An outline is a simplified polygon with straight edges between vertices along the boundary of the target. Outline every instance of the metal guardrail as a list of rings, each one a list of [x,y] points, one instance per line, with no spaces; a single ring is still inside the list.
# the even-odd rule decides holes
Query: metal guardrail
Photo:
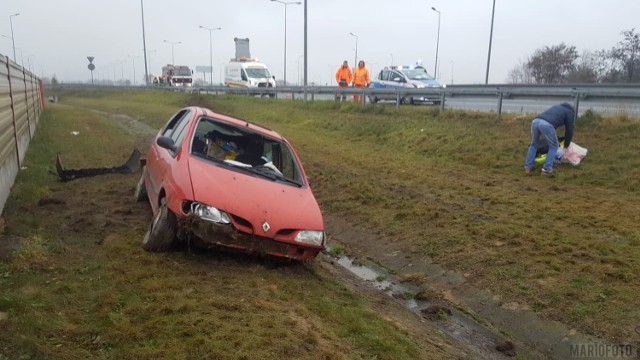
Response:
[[[573,102],[577,115],[580,105],[580,101],[588,99],[627,100],[640,99],[640,84],[573,84],[551,85],[523,85],[499,84],[497,85],[453,85],[440,88],[396,88],[392,89],[372,88],[340,88],[333,86],[293,86],[270,88],[237,88],[222,86],[205,86],[188,88],[176,87],[127,87],[131,89],[193,92],[215,94],[228,94],[249,95],[297,100],[301,99],[314,101],[321,98],[325,100],[338,99],[338,94],[347,96],[360,95],[364,106],[372,97],[381,96],[394,99],[397,108],[405,97],[428,97],[444,111],[447,100],[454,98],[496,98],[495,110],[499,118],[502,112],[504,99],[561,98],[568,102]],[[63,87],[93,87],[85,84],[68,84]]]

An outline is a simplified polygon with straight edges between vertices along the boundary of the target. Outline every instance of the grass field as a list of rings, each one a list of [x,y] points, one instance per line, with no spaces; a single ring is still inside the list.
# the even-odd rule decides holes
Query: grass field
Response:
[[[330,275],[317,263],[280,266],[252,257],[184,251],[161,254],[145,253],[139,245],[151,216],[148,204],[134,202],[132,195],[138,175],[109,175],[60,183],[52,173],[56,151],[61,153],[68,168],[111,166],[123,163],[134,146],[146,149],[151,137],[139,128],[132,129],[123,114],[148,120],[154,133],[185,99],[170,95],[161,101],[173,101],[174,105],[155,105],[159,94],[112,95],[107,97],[85,98],[68,97],[68,103],[51,105],[43,115],[37,132],[3,213],[4,222],[0,238],[1,242],[19,242],[19,246],[9,259],[0,257],[0,359],[292,359],[404,359],[452,357],[441,347],[449,341],[436,334],[415,337],[400,326],[392,314],[380,314],[373,310],[372,305]]]
[[[578,120],[574,141],[590,150],[583,164],[576,167],[561,165],[556,177],[525,176],[523,169],[531,116],[504,116],[498,121],[493,114],[427,109],[420,107],[361,107],[351,104],[285,102],[251,98],[158,93],[79,92],[61,94],[62,104],[132,116],[157,129],[182,105],[199,105],[257,122],[286,135],[299,152],[323,211],[388,238],[417,257],[428,257],[443,266],[463,273],[467,282],[537,313],[543,318],[557,320],[576,330],[613,341],[630,343],[637,340],[636,326],[640,323],[638,288],[640,281],[640,232],[637,221],[640,210],[640,122],[625,117],[605,118],[590,112]],[[363,345],[354,352],[347,352],[353,341],[340,342],[336,322],[320,315],[306,302],[298,306],[323,332],[321,338],[340,345],[325,349],[348,358],[389,358],[413,358],[420,350],[407,339],[391,340],[393,344],[406,344],[400,349],[371,350],[372,344]],[[135,237],[144,233],[144,222],[133,227],[122,224],[114,241],[105,241],[104,265],[88,268],[110,278],[116,269],[131,262],[114,255],[126,252],[122,247],[137,249]],[[24,291],[25,284],[41,276],[49,264],[34,271],[14,263],[0,266],[2,288],[21,289],[28,298],[4,300],[0,311],[16,312],[17,304],[30,300],[36,290]],[[7,209],[26,208],[41,196],[64,187],[41,174],[32,179],[22,172]],[[29,237],[34,259],[37,254],[60,248],[60,239],[49,239],[27,215],[25,224],[9,219],[6,233]],[[135,259],[163,272],[170,271],[165,262],[177,261],[175,255],[161,256],[136,253]],[[248,266],[268,279],[305,274],[305,270],[278,269],[273,271],[254,264]],[[371,244],[370,249],[357,248],[347,249],[359,256],[378,258],[385,244]],[[37,151],[38,141],[30,152],[43,157],[32,161],[33,167],[46,167],[53,151],[43,144],[43,154]],[[316,272],[305,286],[333,284]],[[79,166],[86,166],[87,153],[74,159]],[[147,273],[137,269],[138,279],[128,286],[135,287]],[[336,295],[350,297],[336,284],[331,285]],[[133,137],[126,144],[144,144],[144,139]],[[126,302],[111,309],[132,311]],[[123,284],[115,280],[108,292],[120,289]],[[61,116],[62,109],[57,109],[46,116]],[[281,296],[282,287],[276,288],[272,297]],[[143,342],[149,351],[155,343]],[[84,267],[68,270],[75,275]],[[144,298],[133,309],[143,308]],[[286,291],[302,291],[296,285]],[[257,282],[247,288],[260,288]],[[141,335],[147,329],[135,328]],[[38,336],[47,338],[46,330]],[[359,304],[354,308],[366,312]]]

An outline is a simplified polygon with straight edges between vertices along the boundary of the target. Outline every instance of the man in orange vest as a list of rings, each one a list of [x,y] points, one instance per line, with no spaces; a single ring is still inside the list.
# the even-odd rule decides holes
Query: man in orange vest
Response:
[[[365,65],[364,61],[359,61],[358,66],[354,73],[353,80],[352,84],[356,87],[361,88],[368,87],[370,84],[370,79],[369,72]],[[359,95],[353,95],[354,102],[360,102],[363,98]]]
[[[352,72],[348,65],[348,62],[345,60],[342,65],[338,70],[335,75],[336,81],[339,88],[348,88],[350,83],[352,82],[353,78]],[[346,101],[346,96],[343,94],[337,94],[337,100]]]

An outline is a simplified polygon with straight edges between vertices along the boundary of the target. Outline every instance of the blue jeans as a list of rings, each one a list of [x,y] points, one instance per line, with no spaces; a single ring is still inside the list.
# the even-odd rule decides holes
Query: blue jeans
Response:
[[[543,167],[546,170],[553,170],[554,159],[559,148],[559,144],[556,131],[553,125],[543,119],[537,118],[531,122],[531,142],[529,146],[525,162],[525,169],[533,169],[536,155],[537,149],[544,146],[545,141],[549,149]]]

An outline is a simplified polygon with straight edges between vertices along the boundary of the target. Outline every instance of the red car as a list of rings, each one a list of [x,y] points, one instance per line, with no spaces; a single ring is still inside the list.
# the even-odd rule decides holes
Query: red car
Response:
[[[156,252],[169,250],[178,240],[186,240],[206,248],[223,247],[298,260],[311,260],[325,247],[325,235],[322,215],[299,159],[290,143],[278,133],[247,121],[216,113],[200,107],[187,107],[177,112],[157,134],[143,163],[142,175],[136,187],[134,198],[138,201],[149,200],[154,216],[142,243],[143,250]]]

